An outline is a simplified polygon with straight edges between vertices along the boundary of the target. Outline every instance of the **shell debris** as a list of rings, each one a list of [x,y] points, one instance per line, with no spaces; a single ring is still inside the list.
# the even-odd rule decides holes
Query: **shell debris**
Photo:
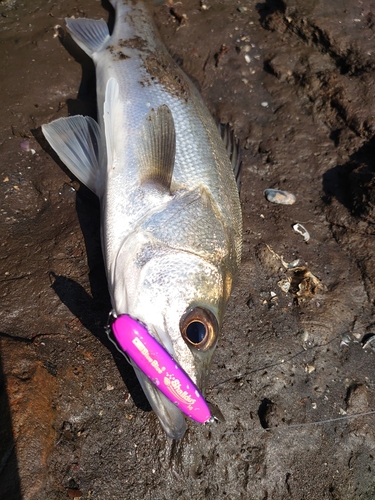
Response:
[[[278,204],[291,205],[295,203],[296,199],[295,195],[287,191],[269,188],[264,191],[264,194],[266,198],[269,202]]]
[[[373,333],[369,333],[371,334],[366,334],[363,338],[361,342],[363,349],[371,348],[374,349],[375,347],[374,341],[375,339],[375,334]]]
[[[295,232],[296,232],[302,235],[304,239],[305,242],[308,242],[310,239],[310,235],[306,228],[301,224],[299,223],[297,223],[292,226]]]

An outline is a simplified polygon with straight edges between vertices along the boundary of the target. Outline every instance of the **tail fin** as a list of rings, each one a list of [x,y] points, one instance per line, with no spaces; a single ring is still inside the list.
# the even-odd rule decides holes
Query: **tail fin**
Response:
[[[98,52],[106,43],[109,40],[110,36],[107,24],[103,19],[97,20],[82,18],[76,19],[70,18],[66,18],[66,23],[68,28],[71,33],[74,40],[85,53],[92,57],[93,53]]]

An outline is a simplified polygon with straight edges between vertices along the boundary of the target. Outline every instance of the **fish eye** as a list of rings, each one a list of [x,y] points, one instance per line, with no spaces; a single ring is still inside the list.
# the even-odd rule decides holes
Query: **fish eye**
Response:
[[[199,307],[195,307],[187,310],[187,311],[182,317],[180,321],[180,328],[182,336],[188,344],[202,351],[206,351],[214,346],[218,337],[219,329],[218,323],[214,314],[207,310]]]

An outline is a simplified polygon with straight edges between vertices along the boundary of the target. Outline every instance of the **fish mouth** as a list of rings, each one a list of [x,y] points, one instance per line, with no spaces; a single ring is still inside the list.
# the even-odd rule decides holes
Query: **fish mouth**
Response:
[[[135,363],[131,362],[132,365],[143,390],[153,410],[157,416],[167,436],[175,440],[179,440],[184,436],[186,429],[186,423],[184,414],[160,391],[138,367]]]

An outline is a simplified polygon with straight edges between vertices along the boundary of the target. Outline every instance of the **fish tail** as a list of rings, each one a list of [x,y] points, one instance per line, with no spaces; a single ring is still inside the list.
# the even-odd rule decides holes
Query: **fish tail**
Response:
[[[96,52],[100,51],[110,38],[110,36],[107,24],[103,19],[97,20],[82,18],[75,19],[71,18],[66,18],[66,24],[74,40],[83,51],[91,57]]]

